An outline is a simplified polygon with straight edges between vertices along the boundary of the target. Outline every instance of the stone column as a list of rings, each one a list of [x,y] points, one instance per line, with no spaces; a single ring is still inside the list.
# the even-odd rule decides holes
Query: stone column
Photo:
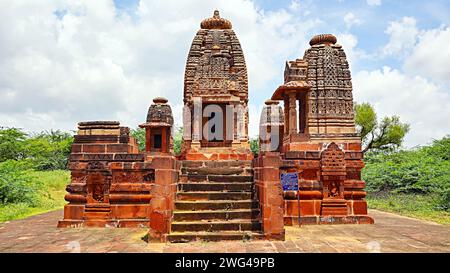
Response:
[[[244,126],[245,121],[244,108],[242,105],[237,105],[236,109],[237,109],[237,131],[237,140],[239,141],[243,139],[245,137]]]
[[[146,130],[146,152],[150,153],[151,149],[151,144],[152,146],[151,139],[151,129],[152,128],[148,127],[144,129]]]
[[[202,106],[202,102],[200,97],[194,97],[193,100],[194,104],[193,123],[192,144],[192,146],[196,146],[200,147],[200,143],[202,131]]]
[[[280,176],[279,169],[281,163],[280,160],[280,153],[276,152],[267,152],[255,159],[254,158],[253,164],[255,175],[255,181],[262,217],[262,227],[264,235],[266,239],[280,240],[284,240],[285,236],[284,221],[284,198],[279,176]]]
[[[171,221],[174,208],[174,203],[177,186],[178,176],[177,163],[175,157],[171,156],[159,156],[152,159],[151,167],[155,169],[155,183],[152,188],[151,191],[152,198],[150,202],[150,209],[149,213],[150,225],[149,223],[150,228],[148,233],[150,242],[154,240],[165,242],[170,231],[171,227]]]
[[[183,139],[187,141],[188,141],[192,139],[192,118],[190,106],[187,104],[185,104],[183,108]]]
[[[297,103],[296,97],[296,93],[294,92],[290,92],[288,93],[289,103],[289,134],[295,134],[298,132],[297,125],[297,112],[296,101]]]
[[[233,139],[232,140],[232,146],[236,148],[240,146],[240,136],[242,133],[241,129],[240,129],[242,121],[239,112],[241,111],[240,107],[242,107],[236,102],[231,102],[230,104],[233,109],[232,119],[232,123],[229,127],[233,129],[232,135]]]
[[[289,133],[289,124],[290,126],[289,119],[289,99],[287,95],[285,95],[284,98],[284,124],[285,122],[284,131],[284,135],[288,135]],[[284,139],[284,136],[283,137]]]
[[[161,139],[162,143],[161,150],[162,153],[168,153],[170,151],[169,146],[169,144],[167,140],[167,135],[168,137],[167,130],[170,128],[162,128],[162,132]]]

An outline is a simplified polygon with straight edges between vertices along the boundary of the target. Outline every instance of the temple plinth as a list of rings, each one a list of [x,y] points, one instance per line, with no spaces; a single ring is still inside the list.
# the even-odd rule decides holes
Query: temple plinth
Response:
[[[249,149],[248,128],[248,90],[247,71],[243,52],[238,39],[232,28],[231,22],[219,16],[219,12],[215,11],[213,17],[201,21],[201,28],[194,38],[189,52],[186,66],[184,84],[183,141],[181,158],[189,160],[220,160],[239,159],[244,160],[253,158]]]

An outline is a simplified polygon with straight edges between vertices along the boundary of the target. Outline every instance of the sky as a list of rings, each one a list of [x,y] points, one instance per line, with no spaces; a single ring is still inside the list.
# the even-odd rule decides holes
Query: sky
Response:
[[[348,55],[353,81],[353,95],[356,103],[369,102],[374,106],[379,118],[395,115],[412,126],[405,140],[405,147],[423,145],[450,133],[450,1],[353,0],[332,0],[324,1],[302,0],[225,0],[221,1],[201,0],[182,1],[178,0],[109,0],[83,1],[45,0],[36,1],[0,0],[0,126],[22,128],[30,132],[54,129],[76,130],[77,122],[91,120],[119,120],[122,125],[134,128],[144,122],[147,110],[154,97],[161,96],[168,98],[174,112],[176,126],[182,126],[181,120],[184,68],[191,43],[202,20],[212,16],[214,9],[219,9],[221,16],[230,20],[243,48],[249,76],[249,88],[250,136],[257,136],[260,111],[263,103],[283,81],[285,61],[302,58],[312,36],[323,33],[334,33]]]

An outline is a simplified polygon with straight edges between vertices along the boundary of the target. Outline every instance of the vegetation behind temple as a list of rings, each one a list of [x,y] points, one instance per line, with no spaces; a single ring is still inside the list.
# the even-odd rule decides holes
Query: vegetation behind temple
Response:
[[[404,150],[384,152],[380,151],[366,153],[365,158],[366,166],[362,172],[363,180],[366,180],[366,189],[368,193],[368,199],[369,207],[398,213],[436,221],[441,223],[450,224],[450,137],[444,137],[443,139],[434,141],[431,145],[420,147],[409,150]]]
[[[432,144],[408,150],[403,150],[393,147],[386,149],[372,149],[365,153],[366,166],[363,170],[363,178],[367,184],[369,207],[400,213],[450,224],[450,137],[446,137],[440,140],[435,140]],[[64,204],[65,185],[69,182],[70,173],[65,170],[72,140],[71,134],[58,131],[44,132],[36,134],[26,134],[21,129],[0,129],[0,221],[19,218],[33,214],[57,208],[61,208]],[[182,131],[176,128],[174,135],[174,149],[176,153],[180,152]],[[256,153],[258,148],[256,140],[251,140],[252,149]],[[143,131],[139,130],[133,130],[132,134],[139,138]],[[141,147],[145,143],[140,141]]]
[[[63,206],[65,202],[64,197],[65,191],[65,187],[68,183],[70,175],[68,171],[66,171],[68,158],[73,140],[72,134],[66,132],[56,131],[46,131],[35,134],[28,134],[17,128],[0,128],[0,222],[23,217]]]

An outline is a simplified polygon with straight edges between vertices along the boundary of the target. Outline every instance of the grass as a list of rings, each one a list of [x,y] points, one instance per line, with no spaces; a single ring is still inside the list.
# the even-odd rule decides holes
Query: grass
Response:
[[[67,203],[64,199],[66,185],[70,182],[70,171],[58,170],[56,171],[34,171],[31,173],[33,180],[42,185],[36,197],[36,201],[34,205],[32,205],[25,203],[18,203],[14,204],[0,205],[0,222],[18,219],[22,219],[30,216],[62,208]]]
[[[380,195],[368,194],[367,199],[369,208],[395,213],[406,216],[435,222],[446,225],[450,225],[450,212],[448,211],[436,209],[436,197],[432,195],[401,194],[394,194]]]

